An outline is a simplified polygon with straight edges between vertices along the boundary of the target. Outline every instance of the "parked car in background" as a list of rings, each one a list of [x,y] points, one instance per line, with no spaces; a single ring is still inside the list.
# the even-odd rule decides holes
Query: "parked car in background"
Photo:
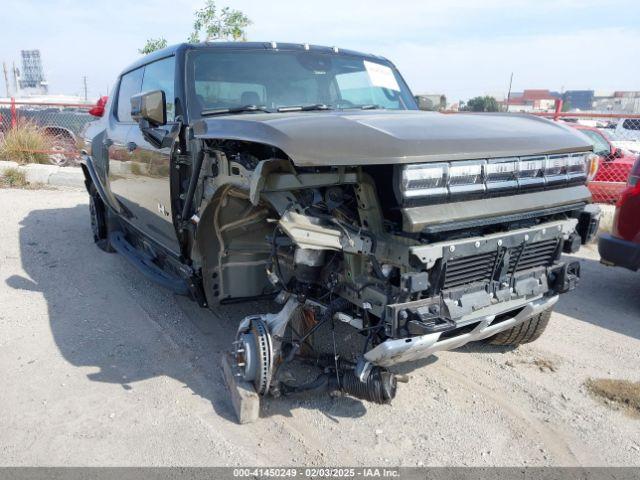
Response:
[[[628,177],[635,161],[638,156],[621,148],[614,146],[605,133],[594,127],[570,123],[569,125],[587,136],[594,148],[594,153],[598,154],[598,169],[589,186],[594,202],[615,204],[621,193],[625,190]]]
[[[602,262],[609,265],[620,266],[636,271],[640,268],[640,157],[635,163],[629,177],[627,187],[622,193],[617,205],[611,234],[602,234],[599,240],[599,251]]]
[[[99,118],[103,116],[108,99],[108,96],[101,96],[97,101],[95,106],[88,111],[89,114],[95,117]]]
[[[636,154],[640,154],[640,118],[623,118],[619,120],[614,129],[611,130],[611,143],[617,147],[622,148]]]

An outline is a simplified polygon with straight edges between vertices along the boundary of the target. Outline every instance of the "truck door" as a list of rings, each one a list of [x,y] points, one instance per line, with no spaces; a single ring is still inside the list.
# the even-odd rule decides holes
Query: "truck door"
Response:
[[[121,206],[128,221],[140,231],[174,253],[179,253],[179,246],[172,220],[169,176],[170,148],[158,149],[146,141],[138,125],[131,118],[131,97],[137,93],[155,90],[164,90],[167,102],[167,122],[172,123],[175,117],[174,110],[174,93],[175,57],[172,56],[146,65],[123,75],[118,90],[116,114],[113,130],[122,134],[124,138],[119,135],[118,140],[122,139],[110,157],[110,187]]]
[[[135,124],[131,117],[130,97],[140,92],[144,68],[142,67],[131,71],[121,76],[116,92],[115,102],[109,114],[105,138],[103,143],[108,153],[108,187],[118,205],[117,206],[123,216],[129,220],[133,219],[135,208],[131,209],[131,205],[128,201],[128,194],[131,183],[131,163],[129,158],[130,154],[127,149],[127,138],[131,129]]]
[[[170,147],[157,148],[145,140],[142,131],[135,124],[128,133],[127,144],[132,170],[128,192],[128,200],[138,208],[134,223],[138,228],[175,253],[179,255],[179,246],[174,227],[172,214],[169,176],[170,172]],[[167,105],[167,123],[172,124],[175,119],[175,97],[174,93],[175,57],[172,56],[149,64],[145,66],[141,88],[142,92],[158,90],[164,91]]]

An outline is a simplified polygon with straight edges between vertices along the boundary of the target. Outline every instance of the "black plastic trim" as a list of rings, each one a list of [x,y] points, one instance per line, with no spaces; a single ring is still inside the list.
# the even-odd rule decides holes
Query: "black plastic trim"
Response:
[[[601,257],[605,262],[618,266],[626,268],[633,271],[640,269],[640,244],[624,240],[613,236],[609,234],[602,234],[599,239],[598,244],[598,250]]]
[[[137,249],[130,243],[126,239],[123,231],[115,231],[110,233],[109,240],[111,246],[146,277],[150,280],[180,295],[188,295],[190,291],[189,287],[185,280],[170,274],[154,263],[153,258]]]
[[[583,201],[578,203],[521,213],[497,216],[492,217],[462,221],[445,223],[428,226],[423,229],[421,233],[430,234],[475,228],[485,226],[537,218],[555,214],[568,212],[582,209],[586,205]]]

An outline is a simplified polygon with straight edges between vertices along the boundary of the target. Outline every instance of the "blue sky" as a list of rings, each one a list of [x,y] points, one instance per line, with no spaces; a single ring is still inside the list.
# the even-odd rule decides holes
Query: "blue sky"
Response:
[[[244,11],[255,22],[248,30],[248,40],[285,41],[331,45],[384,55],[396,64],[415,93],[445,93],[450,101],[482,94],[506,94],[510,72],[514,72],[514,91],[525,88],[621,90],[640,90],[640,1],[555,0],[529,0],[376,1],[325,0],[313,2],[298,0],[230,0],[218,3]],[[87,75],[90,97],[104,94],[122,68],[138,57],[137,51],[148,37],[165,36],[171,44],[185,40],[191,30],[194,10],[203,4],[203,0],[116,0],[99,2],[75,0],[23,0],[4,4],[0,46],[0,60],[18,62],[20,49],[40,48],[51,93],[81,94],[82,76]]]

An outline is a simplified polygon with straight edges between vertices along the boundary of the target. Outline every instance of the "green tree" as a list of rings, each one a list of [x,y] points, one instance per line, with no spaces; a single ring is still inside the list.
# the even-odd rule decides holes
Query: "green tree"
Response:
[[[143,55],[146,55],[160,49],[167,47],[167,40],[161,37],[162,38],[156,38],[148,39],[142,49],[138,49],[138,52]]]
[[[202,41],[207,41],[219,39],[234,40],[234,41],[246,39],[246,27],[252,24],[251,20],[242,12],[238,10],[234,10],[229,7],[224,7],[218,11],[217,7],[214,0],[206,0],[205,6],[194,13],[195,18],[194,25],[194,29],[188,40],[193,43],[201,41],[201,32],[205,35]]]
[[[194,29],[187,41],[193,43],[197,43],[201,41],[209,41],[218,39],[235,40],[246,40],[246,28],[253,23],[243,12],[226,7],[218,9],[214,0],[206,0],[204,7],[194,12]],[[144,47],[138,50],[140,54],[146,55],[152,52],[167,47],[167,40],[161,37],[156,39],[148,39]]]
[[[490,96],[479,96],[471,99],[466,103],[465,109],[469,111],[480,112],[499,112],[499,107],[498,103],[494,97]]]

